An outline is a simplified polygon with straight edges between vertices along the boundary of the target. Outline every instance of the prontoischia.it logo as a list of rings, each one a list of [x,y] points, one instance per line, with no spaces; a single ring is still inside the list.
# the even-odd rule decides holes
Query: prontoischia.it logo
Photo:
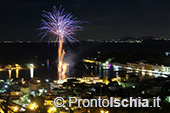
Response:
[[[75,97],[69,97],[67,101],[68,101],[68,105],[70,105],[67,107],[72,107],[73,105],[79,107],[160,107],[159,101],[160,103],[160,98],[158,97],[153,97],[153,104],[151,105],[149,105],[149,100],[147,99],[142,99],[141,97],[135,98],[130,97],[127,99],[121,99],[110,97],[110,99],[103,99],[100,97],[97,98],[99,99],[78,99]],[[54,99],[54,105],[57,107],[63,107],[65,103],[65,101],[62,97],[58,97]]]

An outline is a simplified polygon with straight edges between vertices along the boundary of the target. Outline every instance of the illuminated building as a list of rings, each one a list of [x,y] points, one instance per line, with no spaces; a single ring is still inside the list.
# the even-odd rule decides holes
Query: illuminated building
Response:
[[[67,77],[67,81],[69,79],[75,79],[80,81],[80,83],[84,83],[83,82],[91,84],[92,83],[103,83],[103,79],[101,79],[96,75],[83,75],[82,78],[71,77]]]
[[[170,74],[170,67],[168,66],[166,66],[162,65],[161,67],[162,71],[161,69],[162,73],[166,74]]]

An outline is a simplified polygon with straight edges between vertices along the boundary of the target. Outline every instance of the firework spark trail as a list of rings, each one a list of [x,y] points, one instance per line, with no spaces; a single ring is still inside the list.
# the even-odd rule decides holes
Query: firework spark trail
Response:
[[[79,25],[83,22],[78,21],[76,17],[75,19],[71,13],[69,13],[65,12],[64,7],[62,10],[61,5],[58,11],[54,5],[52,12],[49,12],[43,11],[42,17],[45,18],[40,21],[42,21],[41,26],[39,29],[41,31],[40,35],[42,35],[41,41],[44,37],[49,36],[49,42],[51,41],[55,41],[55,43],[59,42],[58,51],[58,75],[59,79],[64,79],[66,76],[67,66],[64,62],[63,64],[63,60],[65,53],[65,52],[63,48],[63,44],[66,40],[71,43],[78,41],[78,40],[73,37],[76,31],[80,30],[83,28]]]

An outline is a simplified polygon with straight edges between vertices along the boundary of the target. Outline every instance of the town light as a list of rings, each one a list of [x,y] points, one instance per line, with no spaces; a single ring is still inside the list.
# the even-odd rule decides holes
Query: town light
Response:
[[[32,110],[34,110],[39,106],[35,103],[33,103],[29,105],[29,108]]]
[[[29,109],[34,110],[34,107],[32,106],[29,107],[31,108]]]
[[[40,83],[41,81],[42,80],[37,80],[37,83]]]
[[[56,109],[55,107],[51,107],[50,109],[49,107],[48,113],[51,113],[57,110]]]
[[[109,111],[100,110],[100,113],[109,113]]]
[[[8,85],[4,85],[4,88],[8,88]]]
[[[18,106],[14,107],[14,112],[16,112],[20,109],[17,107]]]
[[[104,113],[103,109],[102,111],[101,109],[100,113]]]
[[[47,82],[49,82],[49,79],[44,80]]]

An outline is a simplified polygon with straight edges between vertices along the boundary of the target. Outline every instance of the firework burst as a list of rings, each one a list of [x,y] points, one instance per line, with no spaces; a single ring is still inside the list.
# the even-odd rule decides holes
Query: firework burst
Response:
[[[61,5],[59,9],[58,9],[54,6],[52,11],[51,12],[43,11],[42,17],[45,18],[40,21],[42,21],[41,26],[39,29],[41,31],[40,35],[42,35],[41,41],[44,37],[49,36],[49,42],[54,41],[56,44],[57,42],[59,43],[58,48],[58,78],[60,79],[64,79],[66,75],[66,64],[63,63],[63,59],[65,54],[65,52],[63,48],[63,44],[66,40],[67,41],[71,43],[78,41],[78,40],[73,37],[76,31],[80,30],[83,28],[79,25],[83,22],[78,21],[76,17],[75,19],[71,13],[67,13],[64,8],[62,9]]]

